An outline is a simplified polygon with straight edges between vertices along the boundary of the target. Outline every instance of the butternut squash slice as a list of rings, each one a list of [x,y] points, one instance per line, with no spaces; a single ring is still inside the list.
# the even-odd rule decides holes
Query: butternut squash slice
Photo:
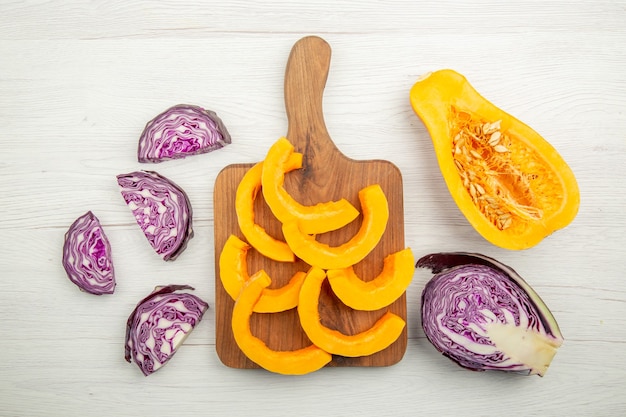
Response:
[[[389,213],[388,203],[385,195],[380,185],[376,184],[364,188],[358,192],[363,214],[362,223],[357,233],[347,242],[335,247],[315,241],[315,236],[307,234],[299,227],[300,223],[296,221],[291,221],[283,224],[283,234],[292,251],[301,259],[310,265],[325,269],[336,269],[345,268],[356,264],[368,255],[377,245],[386,229]]]
[[[326,278],[326,273],[320,268],[312,267],[309,271],[300,292],[300,298],[297,309],[302,327],[313,344],[330,353],[347,357],[354,357],[367,356],[383,350],[393,343],[401,335],[406,323],[402,318],[390,312],[386,312],[370,329],[353,335],[347,335],[322,325],[319,312],[319,299],[323,282]]]
[[[236,301],[232,314],[232,330],[237,345],[248,358],[266,370],[280,374],[293,375],[301,375],[319,370],[332,360],[332,355],[314,345],[291,351],[276,351],[271,349],[260,339],[253,335],[250,326],[250,318],[253,312],[253,308],[263,292],[271,283],[271,278],[261,269],[249,278]]]
[[[569,225],[577,214],[580,202],[579,189],[573,172],[556,150],[533,129],[488,101],[471,86],[464,76],[452,70],[441,70],[424,75],[415,83],[410,92],[411,105],[430,133],[441,171],[450,192],[459,208],[476,231],[493,244],[507,249],[520,250],[530,248],[555,231]]]
[[[341,228],[355,219],[359,214],[358,210],[345,199],[320,203],[310,206],[303,205],[296,201],[284,188],[284,179],[287,168],[287,162],[294,151],[294,146],[284,137],[276,141],[270,148],[263,163],[262,176],[262,190],[265,200],[275,217],[283,223],[296,220],[304,233],[312,234],[323,233]]]
[[[251,278],[248,274],[247,259],[247,254],[251,247],[250,245],[231,234],[227,240],[221,253],[219,261],[220,274],[220,278],[225,290],[233,300],[237,299],[242,289]],[[298,271],[291,278],[287,284],[279,288],[265,288],[254,308],[254,312],[261,313],[275,313],[292,309],[296,307],[299,299],[299,292],[305,277],[306,273],[302,271]]]
[[[415,261],[410,247],[389,255],[384,259],[382,272],[372,280],[366,282],[356,275],[353,266],[341,269],[332,269],[327,271],[327,277],[334,293],[344,304],[356,310],[372,311],[387,307],[400,297],[406,290],[412,280],[415,270]]]
[[[234,235],[230,235],[225,243],[223,248],[220,254],[219,263],[220,280],[225,290],[233,300],[236,300],[243,287],[248,279],[247,253],[251,248],[251,246]]]
[[[254,306],[253,311],[256,313],[275,313],[289,310],[295,308],[299,300],[299,293],[307,273],[298,270],[290,279],[286,285],[278,288],[265,288],[262,293],[260,298]]]
[[[281,262],[294,262],[295,258],[293,253],[286,243],[270,236],[264,228],[255,222],[254,203],[257,196],[261,188],[261,177],[263,166],[263,162],[259,162],[248,170],[237,187],[235,205],[239,227],[246,240],[258,251],[266,257]],[[285,163],[285,172],[300,168],[302,167],[302,154],[293,152]]]

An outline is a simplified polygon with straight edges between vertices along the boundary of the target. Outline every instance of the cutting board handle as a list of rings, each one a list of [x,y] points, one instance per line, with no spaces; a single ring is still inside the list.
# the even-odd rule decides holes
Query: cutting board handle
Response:
[[[338,152],[327,131],[323,114],[323,94],[329,71],[331,56],[331,47],[325,40],[316,36],[309,36],[301,39],[293,46],[287,62],[284,87],[285,104],[288,123],[287,137],[298,151],[304,152],[310,158],[321,160],[331,153]]]

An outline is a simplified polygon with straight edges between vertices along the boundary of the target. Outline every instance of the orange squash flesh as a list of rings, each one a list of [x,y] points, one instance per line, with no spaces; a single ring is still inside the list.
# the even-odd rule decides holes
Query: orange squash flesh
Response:
[[[262,270],[251,276],[242,290],[235,304],[232,314],[232,329],[237,345],[248,358],[266,370],[280,374],[293,375],[301,375],[319,370],[332,360],[332,355],[314,345],[292,351],[278,351],[272,350],[260,339],[253,335],[250,326],[250,318],[253,312],[253,308],[262,293],[270,284],[271,280]]]
[[[236,194],[235,206],[239,227],[244,236],[250,244],[263,255],[271,259],[281,262],[294,262],[295,258],[293,253],[286,243],[276,239],[268,234],[264,228],[255,222],[254,203],[256,197],[261,188],[261,177],[263,166],[263,162],[259,162],[247,171],[238,186]],[[302,153],[292,153],[285,163],[285,171],[287,172],[302,167]]]
[[[341,245],[333,247],[315,240],[315,236],[307,234],[300,229],[300,223],[296,221],[287,222],[283,224],[283,234],[289,246],[296,255],[310,265],[325,269],[338,269],[357,264],[375,248],[385,231],[389,215],[388,203],[385,194],[378,184],[363,188],[359,193],[359,197],[363,214],[362,224],[358,232],[347,242]]]
[[[326,277],[324,270],[313,266],[308,273],[300,293],[300,299],[298,305],[298,313],[302,327],[313,344],[330,353],[348,357],[367,356],[383,350],[393,343],[401,334],[405,326],[405,320],[390,312],[386,312],[370,329],[353,335],[346,335],[336,330],[330,329],[322,325],[318,308],[322,284]]]
[[[365,311],[372,311],[384,308],[391,304],[404,293],[412,280],[415,270],[415,260],[410,248],[405,249],[391,254],[384,258],[382,272],[372,280],[365,282],[356,275],[352,266],[341,269],[332,269],[327,271],[327,277],[334,293],[342,302],[353,309]]]
[[[304,233],[312,234],[323,233],[341,228],[355,219],[359,214],[358,210],[345,199],[320,203],[310,206],[303,205],[293,199],[283,187],[285,173],[287,169],[286,163],[294,151],[293,145],[285,138],[280,138],[270,148],[263,163],[262,178],[262,190],[265,200],[275,217],[283,223],[296,220]]]
[[[253,311],[256,313],[275,313],[289,310],[296,307],[299,299],[299,292],[306,276],[306,273],[302,271],[296,271],[287,284],[275,289],[269,288],[265,288],[262,293],[260,298],[254,306]]]
[[[486,240],[502,248],[517,250],[526,249],[536,245],[553,232],[570,224],[577,214],[580,202],[579,189],[573,172],[554,148],[533,129],[496,106],[479,94],[462,75],[452,70],[441,70],[424,75],[415,83],[410,92],[411,105],[430,133],[442,175],[455,202],[470,223]]]
[[[248,274],[247,265],[247,253],[252,247],[232,234],[227,240],[221,253],[219,261],[220,273],[220,279],[226,291],[234,301],[238,298],[242,289],[251,278]],[[287,284],[279,288],[265,288],[262,293],[258,301],[254,306],[254,312],[261,313],[277,313],[295,308],[298,302],[300,289],[303,283],[306,273],[298,270],[291,278]]]
[[[243,287],[248,279],[247,252],[251,249],[250,245],[231,234],[225,243],[220,255],[219,262],[220,280],[225,290],[233,300],[236,300]]]

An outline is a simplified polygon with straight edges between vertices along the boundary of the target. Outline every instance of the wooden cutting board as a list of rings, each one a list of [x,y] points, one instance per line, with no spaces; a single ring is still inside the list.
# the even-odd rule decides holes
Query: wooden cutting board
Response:
[[[331,54],[330,46],[320,37],[304,37],[293,46],[286,67],[284,91],[288,128],[286,136],[298,152],[304,155],[303,168],[286,175],[285,188],[299,203],[310,205],[320,202],[345,198],[360,210],[358,191],[371,184],[379,184],[387,196],[390,213],[387,229],[378,245],[365,259],[355,266],[356,273],[364,280],[370,280],[380,273],[385,255],[404,249],[403,189],[401,173],[398,168],[388,161],[379,160],[361,161],[351,159],[342,154],[333,143],[326,128],[322,110],[323,94],[329,70]],[[233,234],[245,241],[239,229],[235,209],[235,195],[237,187],[245,173],[254,163],[229,165],[220,172],[216,180],[214,194],[216,288],[215,303],[216,325],[216,349],[219,357],[226,366],[237,368],[259,368],[238,349],[231,330],[231,318],[234,302],[226,292],[219,277],[219,256],[228,237]],[[372,312],[355,311],[341,303],[332,292],[326,280],[322,292],[319,309],[323,325],[347,334],[353,334],[369,329],[388,309],[406,320],[406,300],[404,295],[387,308]],[[300,327],[297,311],[293,310],[274,314],[253,314],[251,321],[252,332],[274,350],[293,350],[308,346],[310,342]],[[264,257],[252,249],[248,253],[249,275],[264,268],[272,279],[271,289],[285,285],[296,271],[307,271],[309,266],[300,260],[293,263],[280,263]],[[371,356],[352,358],[335,356],[329,366],[388,366],[398,362],[406,351],[407,337],[406,328],[399,339],[386,349]],[[255,202],[255,219],[274,237],[283,239],[280,222],[275,219],[260,192]],[[349,240],[357,231],[361,223],[361,216],[342,229],[318,236],[318,240],[334,246]],[[363,140],[378,141],[385,147],[385,138],[372,138],[355,126],[354,134]],[[268,150],[277,138],[268,138],[265,144]]]

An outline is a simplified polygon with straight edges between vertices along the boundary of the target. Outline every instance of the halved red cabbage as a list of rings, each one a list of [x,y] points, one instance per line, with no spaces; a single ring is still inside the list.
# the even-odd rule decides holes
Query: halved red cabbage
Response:
[[[157,163],[167,160],[184,158],[188,156],[210,152],[223,147],[231,143],[231,137],[222,121],[215,112],[193,105],[180,104],[169,108],[147,123],[139,139],[138,152],[138,161],[144,163]]]
[[[116,284],[109,240],[105,234],[98,219],[92,212],[89,211],[76,219],[69,228],[65,235],[62,260],[63,266],[70,280],[83,291],[96,295],[113,294]]]
[[[543,376],[564,339],[553,315],[538,295],[512,268],[484,255],[460,252],[431,254],[420,259],[415,266],[429,268],[436,274],[426,285],[422,294],[422,327],[429,341],[442,353],[463,367],[476,371],[495,370],[518,372],[529,375],[536,374]]]
[[[195,295],[183,291],[195,289],[189,285],[169,285],[161,287],[156,287],[154,291],[138,303],[136,307],[128,318],[125,341],[125,358],[130,364],[133,360],[146,376],[158,370],[170,360],[180,346],[201,320],[205,312],[209,307],[207,303]]]
[[[183,189],[167,178],[153,171],[138,171],[127,174],[117,175],[117,181],[121,188],[121,193],[124,199],[154,250],[167,261],[176,259],[185,249],[189,240],[193,237],[192,220],[192,208],[187,195]]]

